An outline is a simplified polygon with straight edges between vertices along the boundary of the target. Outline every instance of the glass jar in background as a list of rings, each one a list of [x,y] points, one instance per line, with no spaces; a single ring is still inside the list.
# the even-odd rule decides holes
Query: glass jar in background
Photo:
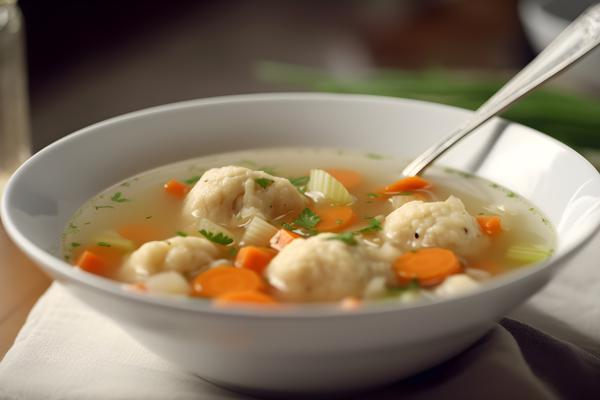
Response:
[[[30,147],[28,102],[24,53],[23,19],[15,0],[0,0],[0,194],[2,191],[7,179],[22,162],[29,156],[31,151]]]

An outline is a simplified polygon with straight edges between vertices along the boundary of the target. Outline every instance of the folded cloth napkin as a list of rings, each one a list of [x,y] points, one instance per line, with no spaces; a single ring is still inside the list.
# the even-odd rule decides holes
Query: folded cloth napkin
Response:
[[[450,361],[413,377],[356,398],[377,400],[398,399],[599,399],[600,395],[600,271],[595,263],[600,247],[600,235],[596,235],[592,242],[544,289],[470,348]],[[142,399],[249,399],[253,398],[219,388],[160,359],[139,345],[109,320],[91,310],[72,296],[56,282],[36,304],[12,347],[0,364],[0,400],[73,399],[81,400]]]

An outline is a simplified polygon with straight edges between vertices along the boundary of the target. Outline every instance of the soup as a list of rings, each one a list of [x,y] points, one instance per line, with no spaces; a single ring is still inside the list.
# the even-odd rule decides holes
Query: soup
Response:
[[[425,177],[401,178],[401,162],[391,157],[326,149],[289,148],[253,150],[209,156],[168,165],[125,180],[98,194],[77,211],[63,234],[62,245],[64,258],[83,270],[123,283],[124,289],[146,294],[159,294],[207,299],[220,305],[251,304],[337,302],[351,309],[366,300],[412,301],[453,296],[473,290],[486,280],[549,257],[555,244],[554,228],[537,208],[516,194],[494,183],[451,169],[433,167]]]

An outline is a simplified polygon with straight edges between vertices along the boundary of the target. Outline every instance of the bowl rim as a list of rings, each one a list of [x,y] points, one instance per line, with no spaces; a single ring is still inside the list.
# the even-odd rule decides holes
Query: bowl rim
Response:
[[[417,104],[435,109],[467,114],[473,111],[442,104],[418,100],[374,95],[297,92],[282,92],[280,93],[266,93],[230,95],[189,100],[150,107],[116,116],[93,124],[73,132],[50,144],[33,155],[17,169],[6,184],[0,205],[0,218],[8,235],[23,252],[41,268],[48,269],[65,281],[93,290],[102,295],[114,296],[127,301],[174,311],[223,317],[236,317],[278,319],[319,318],[343,318],[377,314],[385,314],[438,306],[468,300],[488,292],[499,290],[518,281],[534,276],[566,257],[589,241],[600,228],[600,223],[584,232],[581,240],[564,249],[560,254],[555,254],[544,261],[493,279],[481,285],[474,291],[447,299],[431,299],[403,305],[393,301],[370,302],[350,311],[342,309],[337,303],[329,303],[286,305],[280,308],[248,307],[215,307],[209,302],[187,297],[179,298],[156,295],[142,295],[125,289],[115,281],[78,270],[64,260],[38,247],[21,232],[11,217],[8,202],[20,177],[32,164],[64,143],[84,136],[91,135],[98,129],[152,115],[205,106],[264,101],[346,101],[356,103],[357,101],[378,102],[397,105],[408,104]],[[564,148],[578,156],[582,162],[595,171],[594,167],[584,158],[565,144],[547,135],[526,126],[510,121],[505,121]]]

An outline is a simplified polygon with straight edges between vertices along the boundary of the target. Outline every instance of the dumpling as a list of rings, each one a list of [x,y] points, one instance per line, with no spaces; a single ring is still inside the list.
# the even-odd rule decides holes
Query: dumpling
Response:
[[[127,258],[119,272],[119,278],[127,282],[137,282],[155,274],[166,271],[174,271],[180,273],[200,272],[209,268],[210,264],[221,256],[221,250],[218,246],[206,239],[198,237],[181,237],[177,236],[163,241],[152,241],[146,243],[136,250]]]
[[[336,235],[325,233],[305,239],[296,239],[284,248],[271,262],[266,271],[266,276],[272,286],[276,288],[278,297],[287,301],[301,302],[332,301],[339,300],[349,296],[361,296],[370,280],[376,276],[382,276],[388,278],[391,272],[389,264],[374,260],[361,244],[351,246],[342,241],[332,239]]]
[[[301,212],[305,205],[305,198],[287,179],[273,176],[264,172],[237,166],[227,166],[209,170],[205,173],[188,194],[185,200],[183,210],[185,218],[189,221],[194,218],[206,218],[217,224],[230,227],[237,226],[255,216],[259,217],[265,220],[271,220],[283,215],[295,215]]]
[[[383,235],[388,242],[403,251],[407,251],[425,247],[440,247],[447,248],[462,256],[466,256],[478,253],[489,243],[487,238],[483,235],[475,218],[467,212],[461,200],[454,196],[450,196],[446,201],[432,202],[412,201],[403,205],[388,215],[384,222]]]

